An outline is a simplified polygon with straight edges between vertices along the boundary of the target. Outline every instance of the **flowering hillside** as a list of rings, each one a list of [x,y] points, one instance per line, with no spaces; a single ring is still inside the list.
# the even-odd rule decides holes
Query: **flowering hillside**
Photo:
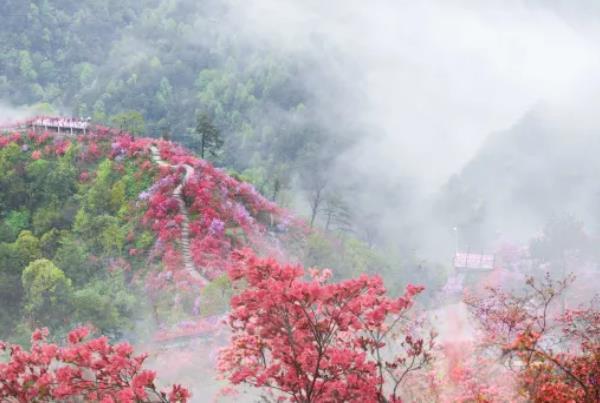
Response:
[[[183,319],[200,314],[201,297],[194,290],[203,289],[226,272],[232,251],[248,246],[258,252],[275,254],[275,245],[271,240],[276,232],[282,233],[292,221],[285,212],[256,192],[251,185],[237,180],[171,142],[132,135],[106,127],[89,125],[84,135],[81,124],[73,134],[68,126],[75,121],[37,118],[5,129],[0,137],[0,185],[2,192],[0,203],[0,252],[1,301],[20,302],[14,312],[0,313],[0,336],[24,339],[33,327],[43,325],[64,333],[71,323],[89,322],[103,332],[117,336],[127,331],[132,316],[148,303],[132,297],[135,293],[147,295],[155,327],[168,325],[170,318]],[[61,295],[48,295],[47,300],[33,301],[34,278],[31,285],[25,282],[26,267],[43,258],[35,277],[51,272],[62,287],[52,289]],[[61,309],[52,311],[51,300],[61,300]],[[190,265],[184,264],[186,247],[189,247]],[[160,164],[153,158],[151,148],[158,150]],[[216,281],[218,286],[228,287],[223,281]],[[107,294],[116,295],[116,299],[105,298]],[[27,320],[18,320],[23,311]],[[49,126],[47,131],[36,122]]]
[[[40,118],[0,129],[0,302],[0,340],[8,339],[16,343],[0,342],[0,398],[9,401],[89,400],[107,402],[186,402],[191,392],[179,383],[198,385],[218,371],[223,381],[240,388],[256,388],[266,399],[308,402],[368,401],[386,403],[405,401],[491,401],[592,402],[599,401],[599,317],[596,302],[576,309],[564,305],[574,278],[551,280],[552,270],[544,277],[524,263],[522,254],[504,250],[504,268],[476,282],[477,291],[467,299],[477,341],[452,331],[440,345],[414,300],[425,288],[408,283],[403,294],[390,296],[379,274],[349,242],[335,250],[318,230],[311,230],[246,184],[169,141],[134,136],[117,130],[68,119]],[[339,281],[340,274],[287,262],[327,254],[327,250],[356,253],[351,265],[360,276]],[[130,340],[154,350],[154,364],[172,370],[159,379],[177,374],[170,389],[158,384],[155,373],[146,367],[146,355],[134,355],[132,346],[121,340]],[[530,291],[518,294],[503,290],[504,286],[522,282]],[[549,231],[533,245],[539,249],[553,240]],[[291,260],[294,249],[308,245],[309,254]],[[445,321],[457,321],[456,310],[447,309]],[[201,402],[203,385],[192,391]],[[89,332],[106,336],[87,339]]]

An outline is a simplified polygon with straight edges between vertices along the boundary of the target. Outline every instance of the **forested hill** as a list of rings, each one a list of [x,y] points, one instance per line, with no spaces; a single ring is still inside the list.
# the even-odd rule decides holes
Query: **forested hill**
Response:
[[[155,137],[170,136],[193,150],[199,151],[200,136],[196,131],[198,116],[207,116],[222,135],[225,143],[219,153],[211,157],[214,163],[242,172],[270,197],[283,199],[282,193],[289,189],[294,175],[317,162],[323,165],[329,128],[321,123],[320,114],[309,75],[328,74],[311,68],[311,60],[291,54],[272,52],[266,46],[248,41],[237,35],[235,27],[227,26],[229,9],[226,2],[183,0],[118,0],[81,2],[69,0],[7,0],[0,3],[0,100],[14,106],[35,105],[45,113],[51,111],[84,117],[139,133],[143,132]],[[336,130],[346,132],[339,121]],[[335,148],[343,146],[338,138]],[[335,81],[329,80],[331,90]]]
[[[235,178],[172,141],[139,136],[84,121],[41,117],[0,129],[0,302],[5,308],[0,313],[0,338],[25,342],[34,328],[47,325],[56,337],[78,324],[91,323],[100,333],[115,337],[148,337],[159,329],[166,329],[186,320],[196,320],[227,311],[232,290],[226,272],[235,253],[249,247],[258,253],[308,264],[333,267],[335,278],[344,278],[361,273],[378,273],[387,280],[392,292],[399,292],[412,276],[399,276],[398,266],[353,238],[339,238],[310,227],[258,193],[252,185]],[[413,275],[427,275],[424,269]]]
[[[397,231],[391,236],[376,236],[380,219],[370,210],[383,211],[378,202],[365,211],[358,175],[336,175],[336,158],[367,136],[357,120],[359,103],[338,102],[345,99],[364,99],[355,93],[360,91],[360,75],[350,71],[340,76],[340,51],[324,37],[314,36],[319,50],[307,53],[301,47],[281,48],[248,31],[248,24],[236,24],[236,1],[192,0],[118,0],[77,2],[70,0],[8,0],[0,2],[0,118],[15,116],[14,109],[35,109],[37,114],[88,117],[94,122],[152,139],[167,138],[222,169],[244,183],[250,183],[265,198],[308,219],[308,226],[315,228],[294,253],[306,264],[333,268],[335,276],[346,277],[360,273],[382,274],[389,288],[396,292],[409,282],[431,285],[426,293],[445,283],[445,269],[421,260],[410,246],[408,231]],[[22,228],[30,230],[41,206],[57,215],[58,206],[76,216],[88,190],[72,185],[73,200],[62,197],[50,207],[45,198],[29,208],[25,227],[18,226],[2,243],[13,244]],[[22,205],[14,204],[0,211],[1,222],[10,221]],[[118,218],[122,227],[130,218],[118,215],[119,209],[107,213],[101,209],[97,213]],[[17,188],[28,189],[36,174],[20,178]],[[126,243],[121,251],[127,259],[140,248]],[[205,133],[212,133],[214,140],[203,153],[202,140]],[[130,202],[137,197],[138,187],[126,186]],[[48,230],[44,228],[32,232],[38,239]],[[75,217],[63,224],[71,229]],[[89,168],[89,176],[93,179],[96,168]],[[119,176],[110,176],[112,187]],[[12,284],[18,281],[18,275],[13,273]],[[124,173],[132,178],[134,168]],[[11,266],[25,268],[21,261]],[[147,153],[148,162],[158,169]]]
[[[377,236],[379,204],[366,208],[361,176],[337,174],[337,158],[366,137],[366,130],[356,121],[361,112],[341,99],[360,100],[360,83],[339,75],[340,52],[324,38],[318,38],[318,52],[306,52],[300,47],[282,48],[251,32],[240,32],[253,28],[239,22],[239,7],[235,1],[193,0],[119,0],[78,2],[69,0],[5,0],[0,5],[0,120],[5,109],[34,109],[38,114],[77,116],[139,135],[168,138],[249,183],[268,199],[309,219],[309,225],[320,228],[343,243],[351,237],[361,256],[374,254],[372,245],[398,250],[398,244],[405,245],[408,232]],[[337,269],[341,266],[339,256],[315,242],[316,251],[308,264],[318,262]],[[410,248],[405,246],[391,264],[411,272],[419,260]],[[361,266],[383,271],[379,258],[366,260]],[[207,147],[202,146],[203,132],[214,134],[215,141]]]
[[[508,238],[525,239],[554,220],[570,215],[579,220],[583,220],[589,230],[597,231],[600,224],[598,209],[600,190],[596,175],[600,166],[596,157],[600,151],[600,144],[597,138],[597,128],[591,126],[584,116],[571,117],[580,120],[578,124],[566,128],[560,123],[555,111],[546,106],[539,106],[526,115],[512,127],[507,130],[490,135],[477,154],[460,173],[454,176],[441,191],[437,203],[438,216],[461,227],[462,242],[477,248],[501,237]]]
[[[63,120],[47,118],[39,120],[50,125],[48,132],[25,124],[21,129],[5,131],[0,137],[0,304],[4,307],[0,313],[0,337],[21,340],[35,327],[48,326],[58,335],[77,324],[91,323],[102,333],[115,337],[133,331],[136,323],[146,321],[146,329],[166,326],[186,317],[200,317],[222,312],[226,309],[229,293],[225,274],[232,251],[246,247],[276,256],[279,250],[274,241],[276,234],[293,234],[295,225],[302,232],[302,226],[274,204],[257,193],[252,186],[231,177],[171,142],[141,137],[100,126],[89,126],[84,134],[71,134]],[[53,122],[61,122],[62,134],[52,130]],[[186,262],[185,252],[189,252],[190,262]]]

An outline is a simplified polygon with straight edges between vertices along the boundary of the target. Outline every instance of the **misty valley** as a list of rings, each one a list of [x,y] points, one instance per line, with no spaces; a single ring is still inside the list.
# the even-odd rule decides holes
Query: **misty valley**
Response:
[[[3,0],[0,4],[0,402],[317,402],[479,402],[600,402],[600,123],[596,110],[600,85],[600,5],[593,1],[448,2],[273,0]]]

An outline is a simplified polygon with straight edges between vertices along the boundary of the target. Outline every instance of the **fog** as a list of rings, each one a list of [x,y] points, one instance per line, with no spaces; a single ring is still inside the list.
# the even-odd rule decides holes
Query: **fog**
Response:
[[[399,171],[416,176],[426,190],[441,184],[453,173],[458,171],[476,152],[489,133],[509,128],[539,101],[562,101],[566,98],[577,98],[581,91],[597,80],[597,47],[593,36],[575,22],[570,22],[551,8],[529,2],[518,1],[506,2],[433,1],[419,2],[378,1],[369,3],[359,1],[327,2],[310,1],[304,2],[258,0],[249,2],[235,2],[232,10],[240,35],[296,55],[317,53],[324,64],[320,68],[334,71],[347,87],[358,86],[354,99],[327,100],[336,103],[322,107],[356,110],[355,105],[362,105],[359,121],[372,129],[367,137],[356,145],[355,150],[341,158],[342,162],[361,160],[354,168],[360,174],[388,175]],[[329,47],[339,54],[334,61],[328,53]]]
[[[17,107],[10,105],[10,103],[5,100],[0,99],[0,124],[10,124],[11,122],[15,122],[20,121],[34,115],[34,113],[31,108],[23,107]]]
[[[537,145],[529,151],[540,157],[522,156],[518,163],[525,165],[540,158],[552,166],[558,155],[551,153],[544,155],[544,148],[550,141],[556,150],[567,149],[574,156],[565,169],[577,172],[584,169],[577,155],[595,144],[598,119],[594,109],[597,89],[600,84],[598,69],[598,25],[594,18],[600,11],[592,2],[499,1],[495,2],[447,1],[304,2],[258,0],[254,1],[231,1],[227,27],[253,46],[267,47],[290,57],[317,60],[316,70],[329,72],[332,82],[312,82],[324,118],[334,116],[329,126],[360,127],[360,138],[354,138],[352,147],[336,155],[333,175],[352,192],[350,196],[365,212],[365,216],[377,216],[383,239],[398,238],[398,232],[410,233],[408,242],[432,251],[452,241],[452,212],[441,220],[431,212],[452,175],[476,177],[471,171],[481,152],[494,154],[493,144],[507,137],[497,155],[508,151],[520,153],[518,142],[510,139],[526,117],[534,115],[539,127],[531,129],[528,134]],[[533,199],[538,196],[532,191],[533,209],[502,201],[513,189],[493,188],[499,178],[481,175],[470,185],[490,192],[482,196],[492,223],[487,232],[506,236],[532,236],[548,218],[545,210],[540,218]],[[587,218],[593,190],[588,183],[579,187],[562,207],[555,204],[548,208],[555,213],[572,213],[582,219]],[[511,169],[493,174],[511,176]],[[344,89],[342,96],[335,96],[338,86]],[[531,175],[542,175],[532,166]],[[488,159],[490,165],[498,164],[493,157]]]

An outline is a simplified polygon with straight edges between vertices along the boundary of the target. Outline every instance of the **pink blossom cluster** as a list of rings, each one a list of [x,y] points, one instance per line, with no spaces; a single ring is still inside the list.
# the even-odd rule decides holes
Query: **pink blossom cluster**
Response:
[[[187,390],[178,385],[173,385],[168,393],[159,391],[155,384],[156,373],[142,368],[147,355],[134,355],[132,346],[126,343],[111,345],[106,337],[86,340],[90,330],[84,327],[73,330],[68,336],[68,344],[63,347],[46,341],[47,329],[37,330],[33,333],[31,350],[27,351],[18,346],[0,342],[0,351],[8,352],[8,362],[0,362],[0,400],[25,402],[38,401],[96,401],[104,403],[163,402],[185,402],[191,397]]]

